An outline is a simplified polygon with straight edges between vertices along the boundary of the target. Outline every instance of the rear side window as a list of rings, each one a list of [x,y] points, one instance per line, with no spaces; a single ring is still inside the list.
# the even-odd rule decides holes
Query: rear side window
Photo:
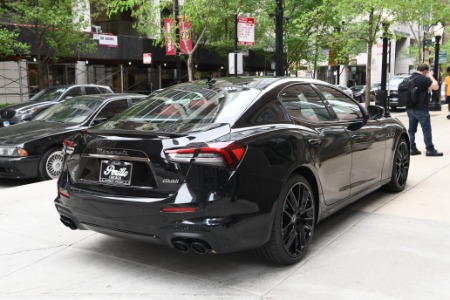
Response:
[[[98,87],[98,88],[101,94],[102,93],[111,93],[113,92],[109,89],[102,87]]]
[[[316,122],[329,121],[332,119],[325,105],[318,95],[309,84],[296,84],[287,87],[281,91],[278,98],[289,114],[294,120],[301,121]]]
[[[142,98],[132,98],[130,99],[132,104],[133,105],[134,105],[139,102],[143,100]]]
[[[128,108],[128,101],[125,99],[121,99],[123,100],[119,100],[113,101],[109,103],[101,110],[97,116],[97,118],[104,118],[108,119]]]
[[[69,89],[64,97],[64,98],[71,97],[75,97],[83,95],[83,93],[81,87],[74,87]]]
[[[92,87],[88,86],[89,87],[85,87],[86,94],[98,94],[102,93],[95,87]]]

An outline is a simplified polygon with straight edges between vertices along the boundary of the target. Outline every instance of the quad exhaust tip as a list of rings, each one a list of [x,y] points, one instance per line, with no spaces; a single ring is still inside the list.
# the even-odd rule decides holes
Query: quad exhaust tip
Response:
[[[201,240],[180,239],[176,239],[172,242],[172,246],[177,250],[181,252],[186,253],[192,250],[194,252],[198,254],[206,254],[211,252],[212,250],[211,246],[207,243]]]
[[[77,229],[77,227],[75,223],[76,222],[73,222],[70,218],[64,217],[60,217],[60,221],[66,226],[73,230]]]

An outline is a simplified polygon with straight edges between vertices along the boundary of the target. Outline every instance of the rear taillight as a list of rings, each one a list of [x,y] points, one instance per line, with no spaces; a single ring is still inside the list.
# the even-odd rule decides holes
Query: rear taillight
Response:
[[[171,162],[182,163],[191,163],[211,165],[224,166],[231,168],[236,168],[243,156],[246,148],[236,142],[224,142],[222,143],[215,143],[199,148],[186,148],[170,150],[165,150],[166,155]]]
[[[66,154],[72,154],[74,151],[75,146],[76,148],[76,144],[72,141],[68,139],[65,139],[63,142],[63,152]]]
[[[162,212],[169,213],[180,213],[195,212],[196,210],[196,208],[194,207],[165,207],[161,209]]]
[[[66,198],[70,198],[70,195],[68,191],[64,189],[60,188],[59,187],[58,191],[60,195],[66,197]]]

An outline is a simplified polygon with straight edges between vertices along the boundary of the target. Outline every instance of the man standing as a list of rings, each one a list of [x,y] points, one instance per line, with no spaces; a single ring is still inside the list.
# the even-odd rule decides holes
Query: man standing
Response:
[[[448,109],[449,115],[447,115],[447,119],[450,119],[450,67],[447,67],[447,75],[445,79],[445,103],[447,103],[448,107]]]
[[[410,77],[415,81],[415,85],[418,89],[418,95],[419,99],[418,103],[406,107],[406,109],[409,121],[409,126],[408,133],[410,137],[411,155],[419,155],[422,153],[417,148],[415,140],[415,136],[419,122],[422,129],[426,151],[426,156],[443,156],[443,153],[436,150],[432,142],[432,135],[430,115],[428,110],[429,100],[429,89],[434,90],[439,90],[439,84],[430,72],[428,64],[419,64],[416,71]]]

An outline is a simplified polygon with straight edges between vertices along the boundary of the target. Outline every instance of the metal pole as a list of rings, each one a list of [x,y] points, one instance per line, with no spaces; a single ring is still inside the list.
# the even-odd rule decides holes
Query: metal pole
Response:
[[[429,105],[429,110],[436,111],[441,111],[440,96],[440,89],[441,85],[439,75],[439,56],[440,44],[441,36],[435,36],[435,47],[434,62],[433,75],[437,81],[439,86],[439,90],[433,90],[432,93],[432,101]]]
[[[176,63],[176,81],[177,83],[181,83],[181,71],[180,58],[180,54],[178,49],[175,49],[176,53],[175,57]],[[180,39],[179,38],[179,21],[178,23],[179,14],[178,9],[179,11],[178,0],[174,0],[174,15],[176,28],[175,32],[176,38]]]
[[[237,64],[238,58],[237,59],[238,53],[238,28],[237,30],[238,22],[238,17],[236,13],[234,18],[235,24],[235,46],[234,63],[234,71],[236,78],[238,75],[238,68]]]
[[[282,76],[284,75],[283,68],[283,1],[281,0],[276,0],[277,7],[276,8],[276,51],[275,55],[276,71],[276,76]]]
[[[22,73],[22,67],[21,65],[22,61],[20,60],[17,61],[18,65],[19,79],[19,84],[20,102],[23,102],[23,90]]]
[[[388,29],[389,25],[387,23],[383,23],[383,33],[382,54],[382,60],[381,79],[381,83],[380,92],[381,102],[385,110],[385,117],[386,117],[390,116],[388,103],[386,86],[387,78],[387,66],[388,36],[387,38],[388,33]]]
[[[124,89],[124,85],[123,70],[123,64],[120,64],[120,68],[121,84],[121,92],[122,94],[124,90],[123,87]]]
[[[340,83],[340,66],[337,62],[336,71],[336,84],[339,85]]]

